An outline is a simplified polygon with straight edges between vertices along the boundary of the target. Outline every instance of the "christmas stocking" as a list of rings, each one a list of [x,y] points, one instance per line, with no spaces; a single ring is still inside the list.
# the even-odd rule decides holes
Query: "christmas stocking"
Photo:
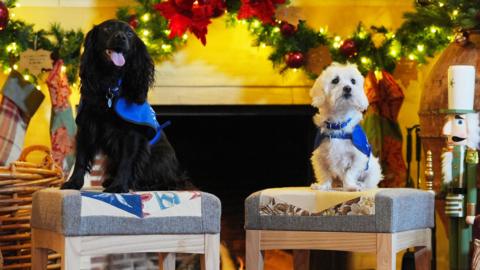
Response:
[[[76,127],[71,106],[68,100],[71,92],[65,74],[60,70],[63,65],[63,60],[59,60],[54,64],[53,68],[46,81],[48,86],[52,104],[52,109],[50,127],[52,150],[52,155],[55,161],[61,166],[67,175],[74,161],[73,150],[74,142],[74,138],[76,131]]]
[[[2,99],[0,103],[0,165],[4,165],[17,160],[23,147],[25,134],[29,121],[40,105],[44,98],[44,95],[34,87],[35,86],[22,78],[24,77],[15,70],[10,73],[2,89]]]

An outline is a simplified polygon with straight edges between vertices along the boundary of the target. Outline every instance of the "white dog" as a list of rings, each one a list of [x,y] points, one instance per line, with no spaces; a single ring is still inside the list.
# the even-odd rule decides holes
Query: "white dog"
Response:
[[[312,99],[312,106],[318,108],[318,113],[314,117],[314,123],[319,129],[319,135],[316,140],[318,147],[314,150],[311,159],[317,183],[312,184],[312,188],[326,190],[331,189],[333,180],[341,181],[345,190],[357,190],[377,187],[378,182],[383,178],[380,165],[377,158],[372,155],[370,146],[364,133],[359,124],[363,117],[362,112],[368,108],[368,100],[363,90],[364,79],[355,65],[342,65],[334,63],[319,76],[310,92]]]

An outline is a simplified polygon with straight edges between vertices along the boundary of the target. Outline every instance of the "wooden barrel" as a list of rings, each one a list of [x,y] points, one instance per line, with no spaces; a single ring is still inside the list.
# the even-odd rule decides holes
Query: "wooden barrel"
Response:
[[[470,38],[470,44],[464,46],[454,43],[450,44],[441,55],[428,76],[425,83],[421,98],[419,115],[421,130],[421,135],[424,152],[431,150],[433,154],[433,168],[435,173],[434,188],[437,192],[440,188],[441,178],[441,158],[442,148],[445,147],[445,139],[442,135],[441,131],[445,120],[445,115],[439,112],[440,109],[446,109],[448,104],[448,68],[452,65],[472,65],[476,67],[475,104],[475,111],[480,111],[480,86],[479,82],[480,74],[480,33],[471,33]]]

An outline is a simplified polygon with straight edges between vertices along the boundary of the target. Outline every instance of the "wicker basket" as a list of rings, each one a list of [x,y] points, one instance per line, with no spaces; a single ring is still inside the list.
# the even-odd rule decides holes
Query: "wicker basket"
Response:
[[[18,161],[13,162],[8,166],[4,167],[0,167],[0,250],[3,256],[3,269],[31,269],[31,249],[30,221],[32,194],[36,191],[49,187],[58,187],[63,181],[63,174],[61,168],[55,164],[51,156],[50,149],[45,146],[32,146],[24,149]],[[39,151],[44,152],[45,156],[42,162],[38,163],[27,162],[27,156],[34,151]],[[60,256],[52,253],[49,257],[50,261],[48,269],[56,269],[60,267]]]

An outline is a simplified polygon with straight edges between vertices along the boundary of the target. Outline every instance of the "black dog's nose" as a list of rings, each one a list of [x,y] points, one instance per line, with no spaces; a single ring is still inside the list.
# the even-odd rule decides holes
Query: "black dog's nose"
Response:
[[[125,41],[127,39],[126,35],[122,32],[118,32],[114,34],[114,37],[115,39]]]
[[[343,88],[343,92],[348,93],[346,94],[350,94],[352,90],[353,89],[349,86],[344,86]]]

